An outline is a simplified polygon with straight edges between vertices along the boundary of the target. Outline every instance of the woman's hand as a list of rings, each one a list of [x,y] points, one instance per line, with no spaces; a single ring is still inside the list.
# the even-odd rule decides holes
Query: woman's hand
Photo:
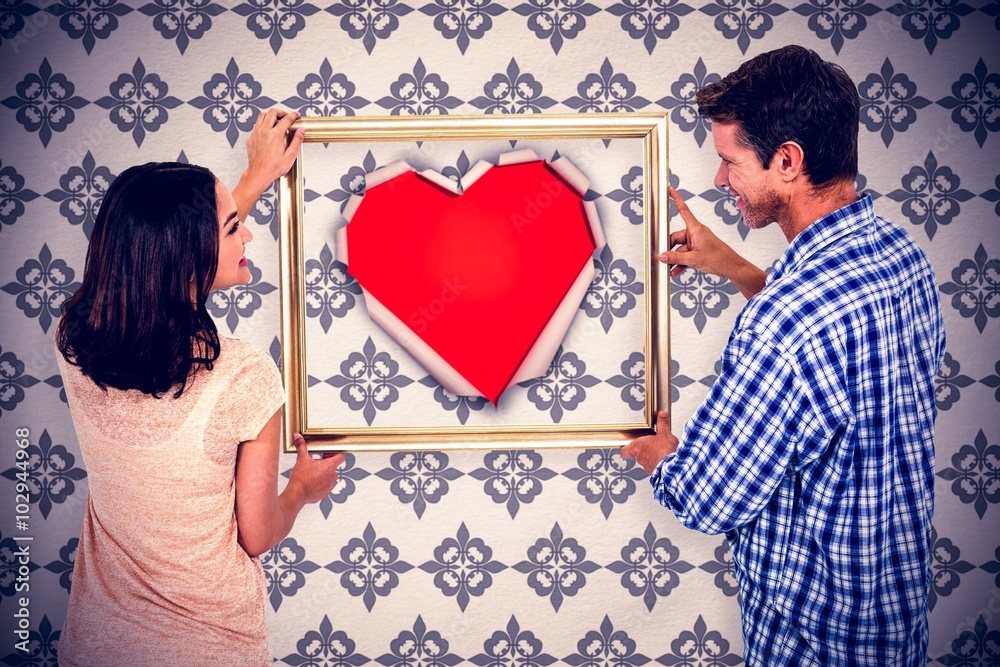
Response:
[[[333,489],[338,478],[336,468],[346,460],[341,452],[316,461],[310,457],[302,435],[294,434],[299,457],[292,469],[289,481],[281,493],[277,492],[280,447],[281,409],[272,416],[255,439],[241,443],[237,452],[235,481],[236,489],[236,514],[239,543],[250,557],[256,557],[272,548],[288,535],[298,514],[305,505],[320,500]]]
[[[272,108],[260,114],[250,135],[245,141],[248,160],[247,171],[252,181],[263,185],[262,191],[277,179],[287,173],[297,157],[304,139],[304,129],[298,128],[289,139],[288,133],[292,124],[301,116],[298,112],[287,112],[276,108]]]
[[[295,432],[293,441],[297,451],[297,460],[291,471],[288,486],[293,486],[305,504],[316,502],[327,496],[331,492],[338,480],[337,468],[345,462],[345,454],[338,452],[331,455],[324,454],[323,459],[314,459],[310,456],[306,442],[301,434]]]
[[[244,221],[262,193],[269,188],[274,181],[288,172],[298,155],[304,139],[304,130],[300,128],[288,136],[291,125],[301,116],[298,112],[288,112],[273,108],[260,114],[250,135],[246,140],[248,165],[236,187],[231,191],[237,204],[238,217]]]

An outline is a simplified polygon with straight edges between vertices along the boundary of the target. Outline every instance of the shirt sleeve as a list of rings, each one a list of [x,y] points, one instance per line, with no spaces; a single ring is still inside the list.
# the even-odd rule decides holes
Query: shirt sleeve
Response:
[[[284,403],[285,397],[281,376],[274,362],[266,353],[249,345],[244,345],[242,351],[243,357],[238,365],[219,405],[221,409],[216,412],[217,426],[221,432],[232,435],[233,439],[239,442],[255,439],[267,422]]]
[[[786,358],[771,344],[748,333],[739,333],[727,344],[720,375],[703,404],[686,425],[677,451],[663,460],[650,478],[656,500],[673,511],[684,526],[711,534],[726,532],[753,520],[767,504],[785,474],[796,471],[816,458],[829,443],[836,428],[836,420],[819,408],[813,391],[802,378],[803,370]]]

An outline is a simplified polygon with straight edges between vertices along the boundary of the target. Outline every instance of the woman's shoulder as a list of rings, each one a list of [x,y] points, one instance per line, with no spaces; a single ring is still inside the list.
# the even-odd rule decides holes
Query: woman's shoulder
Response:
[[[237,339],[219,335],[220,349],[219,358],[214,366],[236,372],[240,372],[252,369],[260,369],[265,370],[276,369],[276,363],[269,354],[251,343]]]

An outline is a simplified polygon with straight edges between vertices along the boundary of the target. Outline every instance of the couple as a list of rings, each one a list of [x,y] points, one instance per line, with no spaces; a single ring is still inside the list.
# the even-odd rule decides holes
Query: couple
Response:
[[[928,564],[933,498],[933,380],[943,353],[943,328],[933,274],[922,252],[904,231],[874,214],[870,197],[856,195],[859,96],[847,73],[804,48],[791,46],[758,56],[698,93],[699,111],[713,121],[714,145],[722,161],[715,182],[731,191],[750,229],[776,222],[791,244],[768,278],[696,220],[675,191],[671,193],[687,226],[670,237],[679,247],[660,256],[677,274],[687,266],[726,277],[749,299],[724,350],[721,375],[678,441],[662,412],[655,432],[621,448],[650,474],[655,497],[691,529],[728,535],[741,591],[746,664],[753,666],[921,665],[926,661]],[[90,242],[82,288],[66,303],[57,333],[59,365],[91,485],[59,654],[64,667],[108,665],[184,665],[196,654],[219,665],[272,665],[267,635],[265,583],[258,557],[287,535],[301,507],[330,493],[344,456],[313,460],[297,435],[298,458],[283,493],[277,490],[280,412],[284,397],[279,373],[266,353],[219,335],[204,306],[209,292],[249,282],[243,246],[253,238],[243,222],[259,195],[291,166],[302,144],[302,130],[286,136],[297,114],[263,113],[247,141],[249,167],[232,193],[205,168],[157,162],[128,169],[110,186]]]

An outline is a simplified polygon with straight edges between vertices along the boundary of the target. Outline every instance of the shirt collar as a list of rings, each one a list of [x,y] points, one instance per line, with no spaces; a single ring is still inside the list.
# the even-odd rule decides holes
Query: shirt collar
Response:
[[[871,195],[866,193],[853,202],[817,220],[804,229],[791,243],[774,265],[767,281],[769,283],[799,268],[807,260],[832,243],[869,225],[875,218]]]

